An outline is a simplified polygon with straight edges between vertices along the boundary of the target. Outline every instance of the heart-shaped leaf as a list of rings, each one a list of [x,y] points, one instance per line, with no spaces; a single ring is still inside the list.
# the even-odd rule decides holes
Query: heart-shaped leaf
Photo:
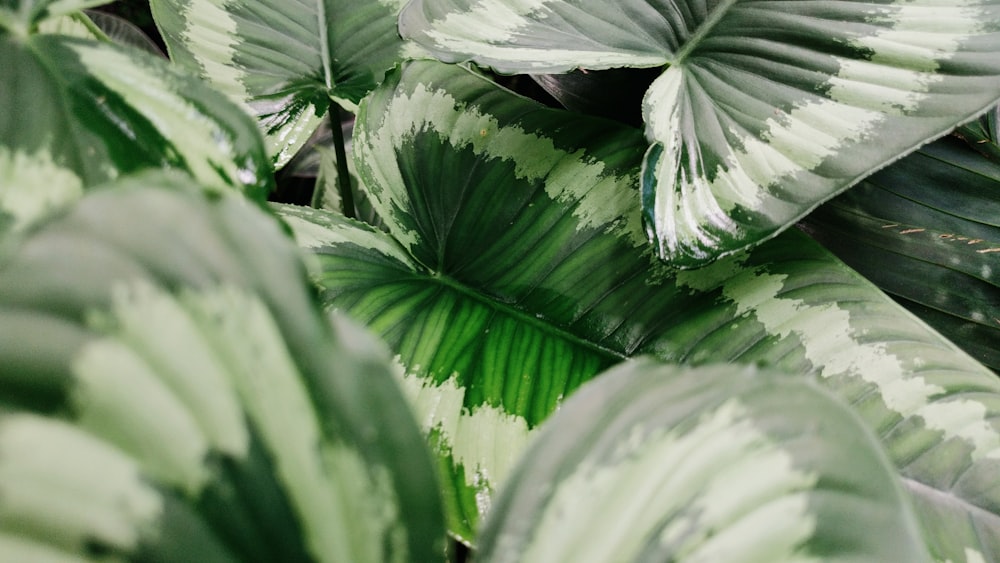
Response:
[[[203,194],[191,189],[187,178],[140,175],[112,187],[91,192],[64,213],[6,241],[0,269],[0,550],[8,558],[27,561],[41,556],[151,561],[435,561],[445,556],[445,531],[438,488],[428,452],[379,344],[354,324],[321,316],[296,250],[274,220],[234,194]]]
[[[450,481],[451,531],[471,541],[477,515],[488,510],[490,493],[505,480],[534,429],[580,384],[626,357],[647,353],[668,361],[690,363],[733,361],[773,365],[791,373],[812,374],[851,404],[878,435],[919,507],[925,528],[955,532],[926,535],[935,557],[963,560],[967,552],[991,553],[1000,548],[1000,490],[993,486],[1000,467],[1000,382],[992,373],[908,314],[881,292],[801,233],[788,232],[751,253],[724,259],[705,269],[681,272],[662,264],[645,242],[637,188],[644,141],[635,129],[544,107],[504,91],[482,77],[453,66],[424,62],[409,64],[363,103],[355,131],[356,166],[390,234],[318,211],[286,208],[283,212],[302,245],[313,249],[323,301],[356,317],[381,335],[398,355],[418,418],[440,453]]]
[[[403,59],[406,46],[397,33],[397,15],[404,2],[400,0],[375,0],[359,2],[352,0],[263,0],[251,2],[232,2],[220,0],[151,0],[153,15],[174,60],[192,69],[257,117],[266,136],[270,153],[278,166],[284,165],[317,127],[333,100],[351,108],[381,80],[386,72]]]
[[[729,0],[716,2],[629,0],[611,3],[599,0],[475,1],[414,0],[401,15],[401,32],[445,60],[470,60],[507,72],[560,72],[576,68],[667,67],[647,91],[643,105],[649,147],[643,177],[643,213],[659,256],[681,267],[697,267],[770,238],[822,203],[867,175],[982,111],[1000,97],[1000,3],[993,0],[965,0],[956,2],[862,1],[824,3]]]
[[[985,364],[1000,372],[1000,229],[1000,166],[952,137],[927,146],[916,153],[883,170],[807,217],[804,223],[806,230],[846,262]]]
[[[0,91],[0,107],[7,108],[0,116],[0,178],[6,179],[0,189],[76,190],[102,183],[123,174],[147,168],[179,168],[191,173],[201,185],[237,189],[262,202],[273,187],[271,166],[255,123],[223,96],[161,58],[108,43],[58,35],[38,34],[27,35],[0,34],[0,53],[5,75]]]
[[[681,368],[642,361],[619,366],[580,388],[545,425],[502,490],[483,529],[476,560],[494,563],[565,561],[599,563],[609,561],[756,561],[770,563],[813,560],[901,562],[930,561],[911,507],[875,437],[846,405],[808,380],[735,366]]]

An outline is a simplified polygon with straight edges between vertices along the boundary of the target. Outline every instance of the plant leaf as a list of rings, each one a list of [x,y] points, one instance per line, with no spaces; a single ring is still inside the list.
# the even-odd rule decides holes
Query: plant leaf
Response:
[[[175,61],[192,69],[257,117],[266,135],[269,151],[278,166],[284,165],[308,138],[326,113],[332,99],[350,109],[381,80],[386,72],[403,59],[405,47],[396,30],[396,20],[403,0],[377,0],[358,2],[352,0],[227,2],[220,0],[152,0],[151,5],[154,18]]]
[[[668,66],[647,91],[643,105],[646,134],[652,144],[646,156],[643,183],[643,216],[660,257],[680,267],[697,267],[769,239],[822,203],[882,166],[983,111],[1000,96],[1000,5],[990,0],[951,2],[843,2],[828,4],[729,0],[714,3],[631,0],[616,2],[552,0],[491,2],[416,0],[400,16],[403,33],[446,60],[467,59],[508,72],[555,72],[578,68]]]
[[[110,3],[112,0],[5,0],[0,7],[0,36],[5,29],[13,31],[23,37],[30,33],[40,24],[49,19],[54,19],[69,15],[86,9]]]
[[[986,365],[1000,371],[1000,296],[1000,166],[951,137],[930,145],[878,173],[809,216],[804,222],[805,229],[844,261],[893,296]]]
[[[735,362],[768,364],[796,374],[813,374],[853,406],[881,439],[913,497],[919,497],[924,527],[962,531],[928,539],[936,558],[964,561],[967,549],[986,554],[1000,547],[1000,491],[991,487],[1000,465],[1000,382],[992,373],[908,314],[894,302],[801,233],[791,231],[750,253],[722,260],[705,269],[680,272],[661,263],[645,242],[636,187],[644,141],[634,129],[544,107],[502,90],[480,76],[446,65],[423,62],[409,64],[362,104],[354,139],[358,170],[390,234],[319,212],[284,213],[302,246],[313,249],[324,302],[357,318],[383,337],[398,356],[417,416],[452,476],[450,530],[470,541],[478,513],[487,510],[491,491],[503,482],[534,429],[580,384],[624,358],[644,353],[678,363]]]
[[[443,516],[435,477],[426,446],[393,378],[383,349],[358,327],[339,318],[324,319],[310,293],[298,253],[274,220],[234,194],[198,194],[185,176],[138,175],[113,187],[91,192],[67,212],[29,231],[9,247],[0,267],[0,403],[4,418],[0,418],[0,540],[82,557],[96,554],[141,560],[382,561],[440,561],[446,553]],[[205,541],[225,558],[197,551]],[[33,446],[41,449],[29,456],[14,455]]]
[[[180,168],[192,174],[202,185],[239,190],[262,202],[273,187],[271,167],[254,124],[227,99],[161,58],[110,44],[57,35],[32,35],[24,39],[0,35],[0,58],[5,64],[5,86],[0,89],[0,105],[11,110],[0,116],[0,177],[10,180],[1,189],[55,189],[73,184],[62,176],[75,176],[80,187],[90,187],[143,168]]]
[[[694,2],[671,2],[659,7],[642,0],[627,0],[619,2],[548,0],[479,2],[472,0],[416,0],[409,3],[399,15],[399,29],[402,36],[417,43],[439,60],[450,62],[472,61],[502,73],[560,73],[579,68],[598,70],[621,67],[660,67],[670,62],[670,54],[679,49],[706,16],[706,7]],[[683,12],[683,21],[672,22],[671,7],[675,13]]]
[[[995,106],[977,119],[957,127],[954,134],[968,143],[970,147],[995,162],[1000,163],[1000,133],[998,129],[1000,125],[1000,106]]]
[[[110,40],[118,44],[129,46],[161,57],[166,57],[160,48],[139,26],[119,15],[92,10],[88,10],[85,16]]]
[[[612,369],[580,388],[545,425],[501,491],[481,534],[477,560],[487,562],[575,561],[579,563],[613,561],[894,561],[903,562],[930,561],[913,510],[877,440],[846,405],[808,380],[737,366],[683,368],[642,360]]]

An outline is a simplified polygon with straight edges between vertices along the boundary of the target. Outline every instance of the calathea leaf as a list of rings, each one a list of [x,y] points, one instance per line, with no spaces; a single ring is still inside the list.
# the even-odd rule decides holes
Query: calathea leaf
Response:
[[[233,193],[202,194],[184,177],[137,175],[117,185],[93,191],[64,213],[5,240],[0,275],[0,553],[81,559],[92,557],[142,561],[432,561],[444,558],[445,529],[436,481],[426,445],[391,374],[387,356],[363,330],[341,318],[327,319],[318,309],[296,250],[274,220]]]
[[[611,3],[598,0],[472,1],[414,0],[401,15],[402,33],[445,60],[470,60],[507,72],[563,72],[574,68],[665,67],[646,93],[642,109],[650,146],[644,161],[643,211],[647,229],[661,257],[680,267],[699,266],[772,237],[818,205],[882,166],[979,113],[1000,96],[1000,3],[990,0],[950,2],[872,1],[827,3],[730,1],[712,2],[629,0]]]
[[[883,443],[929,531],[925,537],[935,557],[963,562],[968,554],[1000,551],[1000,491],[993,485],[1000,466],[1000,380],[801,233],[791,230],[751,253],[734,256],[700,270],[678,271],[660,262],[645,240],[637,188],[645,141],[635,129],[541,106],[502,90],[478,75],[437,62],[410,63],[362,104],[354,138],[358,169],[389,234],[319,211],[285,208],[283,213],[303,246],[311,249],[324,302],[364,322],[386,340],[398,356],[417,415],[451,477],[451,530],[470,541],[477,517],[488,508],[491,491],[503,484],[535,428],[578,386],[624,358],[646,353],[674,363],[738,362],[767,364],[801,376],[811,374],[854,407]]]
[[[693,368],[666,366],[647,360],[625,363],[581,387],[544,426],[502,490],[483,528],[476,560],[488,562],[727,561],[873,561],[909,563],[929,560],[913,510],[877,440],[846,405],[808,380],[731,365]]]
[[[250,2],[232,2],[220,0],[151,0],[153,15],[174,60],[194,70],[257,117],[267,137],[268,149],[278,166],[285,164],[316,128],[333,99],[350,109],[383,78],[385,72],[402,60],[407,47],[397,34],[397,15],[404,0],[331,0],[311,1],[265,0]]]
[[[932,144],[876,174],[807,217],[803,228],[849,264],[989,367],[1000,370],[1000,230],[1000,166],[952,137]]]
[[[55,19],[75,13],[88,8],[110,3],[112,0],[7,0],[0,5],[0,37],[6,32],[11,32],[18,35],[25,36],[33,32],[38,25],[49,19]]]
[[[203,82],[154,56],[106,43],[59,35],[35,34],[26,36],[0,35],[0,59],[4,64],[5,79],[0,91],[0,106],[6,108],[0,119],[0,190],[16,189],[55,191],[77,191],[141,169],[170,167],[186,170],[205,186],[237,189],[262,202],[273,187],[271,166],[253,122],[225,97],[207,87]]]
[[[110,42],[135,48],[158,56],[165,57],[155,42],[136,25],[120,16],[95,10],[87,10],[55,18],[44,19],[37,27],[38,32],[48,34],[58,34],[101,41]]]

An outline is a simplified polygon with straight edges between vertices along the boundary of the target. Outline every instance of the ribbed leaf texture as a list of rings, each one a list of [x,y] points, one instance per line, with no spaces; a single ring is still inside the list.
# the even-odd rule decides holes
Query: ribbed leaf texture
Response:
[[[765,563],[815,561],[873,561],[909,563],[931,561],[922,542],[916,518],[877,440],[846,404],[806,379],[730,365],[686,369],[645,360],[623,364],[586,384],[546,423],[499,495],[483,529],[477,560],[492,563],[566,561],[600,563],[611,561],[732,561]]]
[[[442,561],[446,551],[443,512],[430,456],[380,345],[354,324],[322,315],[309,289],[299,254],[275,221],[235,194],[201,194],[186,177],[140,175],[118,185],[94,191],[56,217],[4,239],[0,261],[0,552],[5,560],[254,561]]]
[[[1000,3],[995,0],[925,0],[817,2],[762,2],[754,0],[626,0],[611,3],[600,0],[414,0],[401,14],[401,32],[445,61],[469,60],[506,72],[551,73],[578,68],[665,67],[647,91],[642,108],[650,146],[644,161],[643,211],[649,235],[661,257],[679,267],[698,267],[773,237],[821,203],[881,167],[981,112],[1000,96]]]
[[[1000,383],[992,373],[910,315],[881,292],[803,234],[791,231],[749,254],[736,255],[700,270],[678,271],[661,263],[646,242],[640,217],[639,174],[645,142],[635,129],[543,107],[500,89],[482,77],[453,66],[421,61],[392,76],[362,107],[354,134],[358,169],[389,234],[322,212],[286,207],[282,212],[303,246],[312,250],[324,302],[357,318],[381,335],[398,355],[420,421],[451,475],[450,528],[471,542],[478,515],[488,509],[491,492],[504,482],[535,428],[580,384],[625,358],[640,354],[688,364],[726,361],[765,364],[817,380],[848,402],[877,434],[916,503],[934,557],[956,560],[1000,552],[1000,490],[995,486],[1000,464]]]
[[[0,189],[32,186],[37,190],[78,191],[124,174],[148,168],[179,168],[189,173],[202,185],[235,188],[260,201],[265,200],[274,183],[271,165],[254,122],[227,99],[194,76],[153,55],[104,42],[44,33],[23,35],[0,33],[0,59],[3,63],[4,77],[0,96],[0,170]],[[7,209],[14,214],[31,215],[30,211]]]
[[[284,165],[307,140],[327,111],[332,98],[350,109],[381,80],[386,72],[403,59],[406,46],[397,33],[397,15],[404,2],[400,0],[308,0],[151,0],[153,15],[174,60],[193,70],[256,116],[267,138],[269,151],[278,166]]]
[[[980,361],[1000,373],[1000,187],[1000,165],[951,137],[930,145],[878,173],[806,218],[802,227],[834,253]]]

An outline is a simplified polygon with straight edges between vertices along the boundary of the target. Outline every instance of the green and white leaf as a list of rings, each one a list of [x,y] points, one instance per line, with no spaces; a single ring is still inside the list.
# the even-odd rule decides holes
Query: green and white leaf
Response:
[[[237,561],[234,553],[214,536],[200,517],[169,492],[152,484],[134,459],[112,445],[64,421],[29,413],[4,410],[0,413],[0,490],[3,494],[0,511],[0,551],[7,560],[57,562],[107,560],[150,557],[163,561]],[[161,536],[184,539],[172,545],[162,541]]]
[[[292,178],[294,183],[313,184],[313,192],[311,206],[335,212],[343,212],[340,194],[339,174],[334,134],[328,122],[324,122],[303,147],[281,170],[281,177]],[[373,210],[354,165],[353,150],[353,126],[354,116],[350,115],[348,121],[341,123],[341,132],[344,144],[346,165],[354,202],[354,217],[372,225],[378,226],[382,223]]]
[[[929,560],[913,510],[877,440],[846,404],[808,380],[739,366],[688,368],[661,365],[647,359],[622,365],[586,384],[547,422],[503,488],[481,534],[476,560],[488,562],[725,561],[772,563],[784,561],[875,561],[909,563]]]
[[[10,32],[23,38],[34,32],[41,25],[46,25],[48,20],[57,20],[86,9],[110,3],[112,0],[6,0],[0,7],[0,37],[6,32]]]
[[[728,1],[715,2],[627,0],[613,3],[592,0],[472,1],[414,0],[401,15],[401,32],[444,60],[469,60],[507,72],[562,72],[575,68],[666,67],[647,92],[642,108],[649,142],[643,173],[643,214],[659,256],[680,267],[696,267],[770,239],[823,202],[877,169],[978,114],[1000,96],[1000,4],[993,0],[850,1],[833,3]]]
[[[237,188],[256,200],[264,200],[273,187],[271,166],[259,134],[251,120],[223,96],[161,58],[110,44],[65,36],[40,34],[21,38],[11,35],[0,35],[0,60],[4,61],[5,87],[0,90],[0,104],[9,110],[0,115],[0,177],[38,180],[23,189],[36,190],[50,189],[40,181],[54,175],[74,174],[80,186],[89,187],[109,181],[120,175],[148,168],[179,168],[193,175],[203,185],[228,189]],[[12,169],[16,163],[38,163],[37,171]],[[60,181],[62,187],[72,183]]]
[[[82,181],[75,173],[52,162],[50,154],[43,152],[34,155],[12,152],[0,145],[0,215],[9,217],[10,229],[19,230],[50,212],[75,201],[82,196],[84,190]]]
[[[50,34],[67,35],[87,39],[102,41],[108,41],[107,37],[82,11],[68,15],[44,20],[38,25],[38,32],[44,34]]]
[[[918,507],[924,527],[955,532],[925,538],[937,558],[964,561],[966,552],[989,553],[1000,550],[1000,494],[993,485],[1000,466],[1000,383],[992,373],[917,320],[803,234],[790,231],[751,253],[734,256],[704,269],[680,272],[663,264],[645,242],[637,186],[645,141],[635,129],[543,107],[500,89],[482,77],[456,67],[421,61],[407,65],[362,105],[355,133],[356,165],[390,234],[321,212],[282,212],[303,246],[309,247],[322,271],[315,277],[327,306],[350,313],[382,336],[396,353],[419,420],[440,453],[447,472],[451,531],[471,542],[478,515],[488,508],[491,492],[502,485],[534,429],[576,388],[606,368],[638,353],[687,364],[725,361],[767,364],[795,374],[812,374],[852,405],[881,440]]]
[[[76,445],[43,455],[60,462],[46,473],[33,476],[29,460],[0,460],[5,494],[0,503],[0,539],[37,549],[59,549],[79,558],[107,552],[122,559],[180,561],[250,560],[293,561],[430,561],[443,559],[445,535],[437,484],[427,449],[393,377],[387,354],[360,328],[342,319],[326,319],[317,308],[296,251],[275,221],[236,195],[198,193],[183,176],[141,175],[85,196],[78,205],[24,234],[0,265],[0,406],[48,429]],[[113,542],[88,528],[75,532],[76,520],[100,508],[100,501],[121,512],[112,523],[131,535]],[[135,475],[114,488],[104,481],[121,472]],[[218,552],[210,557],[195,550],[207,542]],[[44,487],[44,494],[6,493]],[[32,440],[32,429],[9,440]],[[0,419],[0,454],[6,445]]]
[[[376,0],[361,2],[346,0],[301,1],[267,0],[252,2],[225,0],[152,0],[151,5],[154,18],[175,61],[195,71],[257,118],[267,140],[268,150],[278,167],[283,166],[306,141],[325,115],[331,103],[338,103],[351,110],[412,48],[399,38],[396,21],[403,0]]]
[[[42,21],[38,26],[38,33],[64,35],[107,42],[111,42],[136,48],[149,53],[163,56],[157,44],[137,26],[131,22],[118,15],[88,9],[86,12],[77,12],[56,18],[50,18]]]
[[[994,371],[1000,371],[1000,232],[1000,166],[952,137],[932,144],[876,174],[806,218],[804,228],[847,263]]]

